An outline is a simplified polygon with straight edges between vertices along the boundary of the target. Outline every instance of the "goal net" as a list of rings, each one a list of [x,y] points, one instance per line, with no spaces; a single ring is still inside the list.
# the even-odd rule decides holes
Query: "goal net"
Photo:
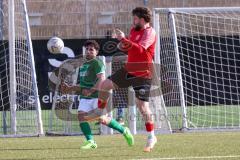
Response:
[[[6,137],[11,136],[15,137],[20,136],[31,136],[43,134],[40,105],[38,95],[36,79],[34,62],[32,46],[31,42],[29,26],[25,0],[4,0],[0,2],[0,73],[0,136]]]
[[[239,129],[240,125],[240,84],[239,80],[240,76],[240,69],[239,65],[240,57],[239,50],[240,52],[240,8],[173,8],[169,9],[154,9],[154,22],[158,35],[157,51],[160,57],[160,65],[164,67],[164,74],[161,75],[161,80],[169,82],[172,88],[172,92],[163,93],[163,97],[168,113],[168,118],[173,129],[179,129],[186,128],[190,130],[204,130]]]

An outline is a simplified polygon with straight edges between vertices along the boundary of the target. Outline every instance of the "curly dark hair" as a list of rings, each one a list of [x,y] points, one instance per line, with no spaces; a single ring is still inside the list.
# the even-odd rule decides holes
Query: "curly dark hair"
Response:
[[[99,42],[97,42],[94,40],[88,40],[84,43],[84,47],[91,46],[93,46],[98,52],[100,48],[100,47],[98,43]]]
[[[132,10],[132,15],[135,16],[140,17],[138,18],[143,18],[147,23],[151,21],[151,18],[152,14],[150,9],[145,7],[136,7],[136,8]]]

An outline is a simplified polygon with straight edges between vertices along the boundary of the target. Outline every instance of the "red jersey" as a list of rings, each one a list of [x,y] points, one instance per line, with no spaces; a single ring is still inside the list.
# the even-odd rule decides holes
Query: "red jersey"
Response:
[[[127,49],[128,53],[128,58],[126,66],[126,70],[131,74],[138,77],[151,78],[152,68],[154,55],[156,39],[156,34],[155,30],[151,27],[148,27],[148,28],[137,31],[133,28],[131,30],[129,35],[129,39],[124,38],[120,41],[126,44],[124,45],[130,47]]]

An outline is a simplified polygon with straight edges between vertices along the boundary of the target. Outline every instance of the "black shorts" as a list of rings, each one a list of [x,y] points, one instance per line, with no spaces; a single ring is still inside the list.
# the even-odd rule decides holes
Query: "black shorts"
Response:
[[[113,81],[112,82],[116,84],[119,88],[127,88],[131,86],[132,86],[135,92],[136,97],[141,100],[144,101],[149,102],[150,91],[151,87],[152,80],[150,79],[145,78],[141,77],[137,77],[128,73],[125,69],[126,68],[121,68],[121,69],[117,71],[112,75],[107,78]]]

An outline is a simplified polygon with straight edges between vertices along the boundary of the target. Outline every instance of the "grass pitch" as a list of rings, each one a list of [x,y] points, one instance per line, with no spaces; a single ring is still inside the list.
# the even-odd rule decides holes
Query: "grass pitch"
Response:
[[[94,150],[81,150],[80,146],[84,140],[83,136],[67,137],[46,137],[24,138],[0,138],[0,159],[3,160],[50,160],[54,159],[61,160],[59,159],[68,160],[95,160],[138,159],[160,160],[191,159],[227,159],[225,160],[234,159],[240,159],[240,132],[221,132],[217,133],[192,133],[164,135],[158,135],[158,142],[152,152],[148,153],[143,153],[143,146],[145,145],[146,135],[135,135],[135,145],[129,148],[122,135],[99,136],[95,136],[98,146],[98,148]]]

